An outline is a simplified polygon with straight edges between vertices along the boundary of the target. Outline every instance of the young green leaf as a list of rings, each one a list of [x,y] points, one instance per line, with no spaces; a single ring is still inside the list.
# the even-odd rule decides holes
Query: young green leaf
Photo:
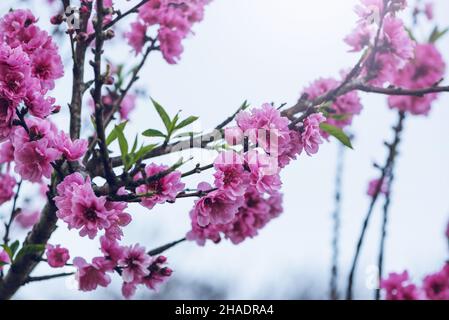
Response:
[[[15,260],[17,260],[28,254],[39,253],[43,252],[45,249],[45,245],[43,244],[34,244],[30,245],[27,245],[21,248],[16,257]]]
[[[175,129],[178,130],[187,126],[191,124],[200,118],[195,116],[191,116],[182,121],[178,124],[176,125]]]
[[[320,125],[320,129],[339,140],[342,144],[352,149],[353,149],[351,142],[349,138],[344,132],[342,129],[326,123],[321,123]]]
[[[18,248],[20,244],[21,243],[17,240],[10,245],[11,255],[12,255],[11,258],[12,259],[17,251]]]
[[[117,139],[117,135],[115,131],[116,130],[112,130],[110,134],[108,136],[106,140],[106,144],[109,146],[111,143]],[[117,125],[121,130],[122,131],[124,131],[125,128],[128,122],[129,121],[125,121]]]
[[[166,137],[166,135],[160,131],[155,129],[148,129],[142,133],[143,136],[150,137]]]
[[[170,129],[170,128],[172,121],[171,121],[169,116],[163,107],[157,102],[153,99],[151,98],[153,104],[155,108],[163,122],[168,132]]]
[[[120,127],[116,126],[115,126],[114,130],[116,133],[118,140],[121,153],[121,157],[124,163],[125,169],[129,168],[128,160],[128,152],[129,148],[128,143],[122,129]]]
[[[138,141],[138,135],[136,135],[132,148],[130,152],[131,154],[135,153],[136,149],[137,149]]]

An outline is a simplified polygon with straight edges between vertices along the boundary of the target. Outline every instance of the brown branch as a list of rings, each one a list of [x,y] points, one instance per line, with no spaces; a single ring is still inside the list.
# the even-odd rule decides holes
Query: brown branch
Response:
[[[88,43],[79,37],[74,50],[73,63],[73,71],[72,98],[69,106],[70,108],[70,135],[73,140],[79,138],[81,129],[81,116],[82,104],[84,89],[84,70],[85,60]],[[80,14],[80,29],[77,34],[86,32],[92,8],[92,3],[87,3],[89,10]]]
[[[44,281],[58,278],[70,276],[75,274],[75,272],[69,272],[67,273],[61,273],[49,275],[32,277],[28,277],[24,282],[23,285],[33,282]]]
[[[143,0],[137,4],[133,7],[124,13],[118,13],[118,16],[109,22],[104,25],[104,30],[106,30],[110,28],[116,24],[118,22],[127,16],[133,13],[137,13],[139,8],[149,1],[150,0]],[[95,39],[97,33],[93,33],[88,36],[87,41],[89,43]]]
[[[96,129],[101,155],[100,157],[102,161],[105,177],[108,183],[113,188],[116,182],[116,177],[111,165],[109,157],[109,151],[106,143],[105,130],[103,114],[102,89],[104,82],[104,77],[101,72],[101,65],[103,50],[104,39],[103,28],[104,11],[103,0],[97,0],[96,4],[97,6],[97,20],[95,24],[95,30],[96,36],[95,40],[94,59],[91,63],[94,70],[94,87],[92,95],[95,105],[95,119]]]
[[[148,254],[151,256],[155,256],[160,254],[182,242],[186,241],[186,238],[182,238],[182,239],[172,242],[162,246],[149,251]]]
[[[398,123],[394,129],[395,134],[393,142],[389,146],[388,144],[389,152],[385,164],[381,169],[381,176],[377,185],[365,218],[362,227],[360,235],[357,243],[353,260],[348,278],[348,284],[346,294],[346,299],[352,300],[353,296],[353,288],[354,278],[359,256],[362,248],[365,236],[373,211],[381,192],[382,186],[385,180],[389,175],[396,158],[398,149],[401,139],[401,135],[403,128],[403,124],[405,117],[405,112],[399,112],[399,116]]]

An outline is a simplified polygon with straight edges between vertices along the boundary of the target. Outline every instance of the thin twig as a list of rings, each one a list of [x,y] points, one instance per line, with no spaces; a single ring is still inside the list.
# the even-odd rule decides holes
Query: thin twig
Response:
[[[186,238],[182,238],[182,239],[172,242],[162,246],[149,251],[148,254],[151,256],[159,255],[160,254],[182,242],[186,241]]]
[[[10,216],[8,223],[5,223],[5,234],[3,238],[3,241],[5,245],[8,245],[9,239],[10,228],[17,214],[17,210],[16,208],[18,199],[22,184],[22,179],[17,185],[17,189],[14,197],[13,204]]]
[[[33,282],[44,281],[59,278],[63,277],[67,277],[75,274],[75,272],[70,272],[66,273],[61,273],[50,275],[40,276],[32,277],[28,277],[24,282],[22,285],[24,285]]]
[[[391,166],[394,162],[397,155],[397,151],[399,144],[401,140],[400,136],[403,128],[403,124],[405,117],[405,112],[399,112],[399,118],[397,126],[394,128],[395,134],[393,143],[389,145],[389,151],[385,165],[381,168],[381,176],[378,183],[374,194],[371,200],[370,205],[362,226],[361,233],[358,240],[354,256],[349,275],[348,280],[348,284],[346,294],[346,299],[351,300],[353,297],[353,286],[354,278],[358,260],[368,226],[370,219],[376,203],[380,195],[383,183],[388,176]]]
[[[342,182],[343,173],[344,165],[344,155],[345,147],[341,144],[338,149],[337,164],[335,182],[335,207],[332,216],[333,223],[332,246],[332,265],[331,269],[330,292],[330,297],[332,300],[336,300],[339,298],[338,289],[338,268],[339,246],[341,215]]]

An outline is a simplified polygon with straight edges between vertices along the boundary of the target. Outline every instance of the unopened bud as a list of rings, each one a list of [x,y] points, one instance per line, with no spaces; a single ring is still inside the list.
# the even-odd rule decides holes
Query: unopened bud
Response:
[[[51,24],[55,25],[59,25],[64,21],[64,17],[60,14],[57,15],[53,16],[52,16],[50,20]]]

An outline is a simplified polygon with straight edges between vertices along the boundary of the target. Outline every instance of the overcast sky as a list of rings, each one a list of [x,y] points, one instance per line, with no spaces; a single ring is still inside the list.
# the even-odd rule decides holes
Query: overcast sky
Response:
[[[167,65],[158,54],[151,56],[149,64],[144,68],[139,85],[173,113],[182,108],[184,115],[200,115],[202,129],[212,128],[230,114],[246,99],[254,106],[267,102],[294,104],[303,88],[318,77],[337,76],[340,70],[353,66],[359,57],[350,53],[342,40],[354,26],[356,19],[353,9],[356,0],[337,1],[329,0],[215,0],[206,9],[205,20],[194,28],[196,34],[185,42],[185,53],[177,66]],[[285,213],[261,231],[259,236],[238,246],[225,242],[218,245],[210,244],[202,248],[193,243],[184,243],[167,252],[174,280],[191,279],[229,288],[229,298],[283,298],[305,296],[317,298],[327,297],[330,268],[331,221],[337,148],[337,141],[322,145],[319,153],[311,158],[303,155],[282,172]],[[443,235],[449,216],[449,146],[448,141],[449,95],[439,97],[429,117],[407,118],[394,186],[385,263],[385,271],[400,271],[407,267],[414,278],[419,279],[426,273],[437,271],[448,256],[448,247]],[[341,255],[340,260],[340,290],[345,286],[349,266],[369,201],[366,192],[367,182],[377,174],[372,165],[373,161],[383,163],[385,156],[384,139],[391,139],[391,126],[396,122],[396,113],[387,109],[385,97],[362,94],[364,112],[355,120],[351,130],[355,135],[354,150],[346,151],[343,198]],[[125,243],[139,242],[149,248],[183,237],[189,226],[188,213],[192,205],[192,199],[184,199],[173,205],[158,206],[150,212],[135,206],[131,210],[135,218],[126,232]],[[109,292],[119,292],[120,280],[114,276],[112,287],[87,294],[74,291],[72,280],[56,280],[28,285],[19,292],[18,298],[75,298],[110,297]],[[379,205],[370,226],[358,271],[357,297],[372,298],[372,293],[366,285],[371,276],[370,271],[377,261],[381,211]],[[51,241],[70,248],[72,256],[81,255],[90,257],[97,255],[98,242],[80,238],[75,231],[69,233],[62,223]],[[147,99],[140,99],[138,112],[133,113],[130,134],[152,127],[161,129],[159,121]],[[66,67],[67,77],[57,83],[56,95],[59,103],[64,106],[70,99],[70,68]],[[108,53],[113,61],[135,61],[128,47],[119,41]],[[443,27],[448,25],[449,1],[438,0],[436,10],[437,19]],[[40,25],[47,26],[46,18],[51,14],[33,0],[36,14],[42,17]],[[439,47],[449,62],[449,36],[441,41]],[[2,14],[10,7],[20,7],[20,1],[8,0],[1,3]],[[48,267],[40,266],[35,274],[49,273]],[[67,113],[57,118],[68,127]],[[200,177],[193,177],[188,184],[193,188]],[[418,30],[419,36],[427,35],[429,29]],[[64,55],[68,54],[66,45],[61,48]],[[157,161],[173,161],[172,156]]]

